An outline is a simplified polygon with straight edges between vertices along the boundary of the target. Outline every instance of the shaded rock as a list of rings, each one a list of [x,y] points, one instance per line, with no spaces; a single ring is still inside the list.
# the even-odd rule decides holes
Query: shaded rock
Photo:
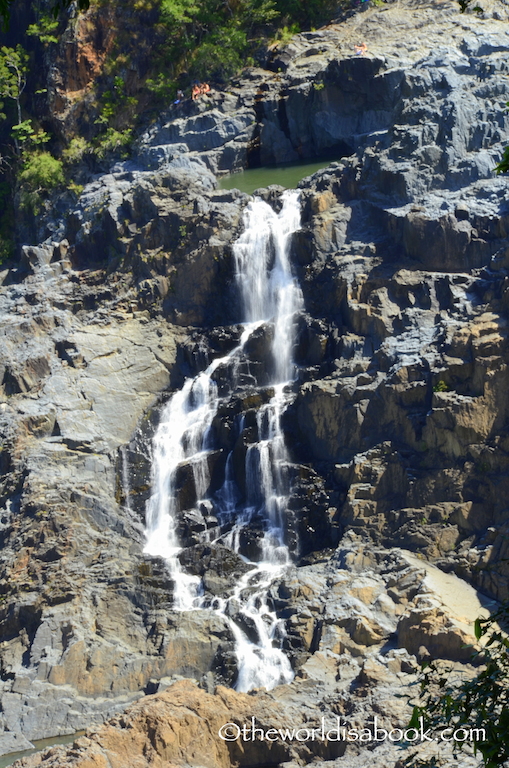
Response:
[[[201,544],[184,550],[179,554],[179,560],[185,567],[187,572],[201,576],[204,581],[205,589],[213,595],[221,596],[230,592],[242,575],[254,567],[245,562],[230,549],[220,544],[205,545]]]

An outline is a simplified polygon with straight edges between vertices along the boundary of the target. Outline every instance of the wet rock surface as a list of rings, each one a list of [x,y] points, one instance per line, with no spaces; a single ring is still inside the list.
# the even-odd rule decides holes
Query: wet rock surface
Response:
[[[415,681],[419,660],[429,655],[464,663],[474,615],[457,614],[425,567],[430,560],[449,578],[460,577],[491,598],[507,598],[508,403],[508,181],[491,173],[507,137],[507,26],[486,6],[483,18],[460,14],[453,3],[399,3],[366,11],[345,23],[297,36],[288,46],[275,48],[266,69],[249,69],[230,91],[189,107],[191,115],[167,113],[141,138],[136,156],[89,183],[67,217],[59,216],[69,200],[56,200],[54,213],[39,223],[41,245],[25,245],[19,269],[6,274],[0,293],[1,361],[0,584],[2,750],[8,752],[29,739],[73,731],[107,719],[140,697],[134,708],[65,749],[26,759],[20,765],[76,766],[135,765],[303,765],[316,758],[347,768],[365,765],[364,749],[327,744],[225,743],[215,735],[222,724],[255,716],[269,727],[311,727],[320,712],[361,724],[379,714],[381,727],[404,727],[410,712],[398,694]],[[145,503],[150,491],[150,441],[163,404],[181,383],[236,347],[240,340],[239,303],[233,286],[232,243],[240,232],[247,195],[217,189],[214,176],[258,162],[283,162],[327,153],[336,161],[301,184],[303,223],[293,242],[292,258],[304,296],[305,310],[297,319],[297,377],[283,422],[291,460],[286,470],[292,482],[285,533],[296,564],[270,589],[270,602],[287,624],[284,644],[297,676],[291,685],[246,696],[215,685],[233,685],[238,671],[230,625],[210,611],[173,612],[173,583],[166,562],[143,555]],[[210,457],[210,503],[198,509],[192,467],[182,465],[179,480],[181,563],[202,579],[210,600],[229,594],[249,565],[226,549],[228,522],[218,518],[213,499],[224,481],[226,455],[233,450],[232,474],[241,500],[246,495],[245,454],[257,437],[257,412],[271,397],[268,345],[274,329],[268,317],[235,364],[240,387],[233,393],[231,363],[220,363],[214,372],[221,400],[213,430],[217,448]],[[395,768],[400,757],[395,746],[382,743],[369,753],[374,766]],[[254,520],[241,552],[254,560],[259,556],[261,525]],[[367,42],[367,56],[354,56],[353,44]],[[265,195],[275,206],[278,189]]]

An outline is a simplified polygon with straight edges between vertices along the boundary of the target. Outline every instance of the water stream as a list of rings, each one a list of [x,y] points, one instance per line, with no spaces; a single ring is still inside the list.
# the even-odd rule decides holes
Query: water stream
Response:
[[[222,614],[228,622],[234,636],[238,670],[236,689],[244,691],[263,686],[268,689],[291,680],[293,675],[289,661],[281,649],[285,627],[268,605],[267,590],[290,562],[290,554],[285,539],[285,511],[289,491],[286,467],[288,460],[281,424],[281,416],[288,402],[287,390],[295,375],[292,354],[295,332],[295,315],[302,307],[302,294],[290,268],[289,251],[291,236],[300,226],[299,193],[293,190],[283,193],[283,207],[278,215],[263,201],[256,199],[247,206],[244,216],[244,232],[234,245],[235,275],[243,309],[243,332],[238,345],[226,356],[216,359],[197,377],[187,379],[182,389],[174,394],[163,411],[153,442],[152,493],[147,505],[145,553],[166,559],[174,584],[174,609],[184,611],[207,608]],[[207,498],[210,479],[208,459],[214,447],[212,425],[221,401],[214,375],[220,365],[229,371],[231,392],[241,389],[243,383],[240,362],[245,357],[244,349],[254,333],[267,324],[271,325],[268,376],[272,395],[256,414],[257,440],[248,446],[245,459],[246,490],[243,502],[239,508],[239,491],[233,478],[232,455],[227,458],[224,484],[214,498],[216,514],[228,531],[221,535],[221,541],[253,567],[239,579],[229,598],[205,596],[200,576],[186,573],[178,557],[182,549],[177,535],[178,509],[177,476],[183,464],[191,465],[198,506],[212,503]],[[251,563],[241,551],[242,532],[254,518],[263,520],[259,560]],[[255,629],[247,634],[246,625]]]

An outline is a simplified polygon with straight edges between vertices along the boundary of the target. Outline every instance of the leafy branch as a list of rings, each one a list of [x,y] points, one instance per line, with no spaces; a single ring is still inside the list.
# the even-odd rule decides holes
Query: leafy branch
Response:
[[[475,636],[478,641],[484,638],[483,649],[473,652],[472,661],[476,664],[483,664],[481,670],[471,679],[460,681],[451,680],[450,672],[439,669],[435,662],[423,665],[423,673],[421,681],[421,699],[414,708],[410,727],[422,717],[426,728],[437,730],[445,728],[476,730],[484,735],[480,741],[473,741],[474,753],[480,752],[486,768],[500,768],[509,758],[509,640],[499,627],[509,620],[509,601],[487,619],[477,619],[474,625]],[[405,763],[410,768],[433,768],[435,757],[423,758],[413,755]],[[453,742],[454,755],[463,748],[465,742]]]
[[[27,35],[37,37],[45,45],[52,43],[58,43],[58,38],[55,34],[58,28],[59,24],[58,20],[42,13],[38,23],[29,25],[27,29]]]

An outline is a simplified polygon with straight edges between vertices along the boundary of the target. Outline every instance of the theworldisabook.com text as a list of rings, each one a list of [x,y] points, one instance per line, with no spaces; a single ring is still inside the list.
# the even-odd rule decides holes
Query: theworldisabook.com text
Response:
[[[441,742],[483,742],[486,738],[485,728],[444,728],[437,732],[424,728],[423,717],[419,718],[419,727],[386,729],[379,726],[378,718],[374,716],[372,721],[368,721],[366,727],[351,726],[348,722],[341,722],[341,717],[337,717],[334,725],[328,724],[325,718],[321,718],[321,726],[314,728],[303,727],[299,728],[262,728],[256,724],[256,720],[253,716],[250,723],[241,725],[231,722],[224,724],[218,731],[219,738],[227,742],[241,741],[293,742],[323,741],[330,742],[356,742],[363,743],[389,741],[396,743]]]

